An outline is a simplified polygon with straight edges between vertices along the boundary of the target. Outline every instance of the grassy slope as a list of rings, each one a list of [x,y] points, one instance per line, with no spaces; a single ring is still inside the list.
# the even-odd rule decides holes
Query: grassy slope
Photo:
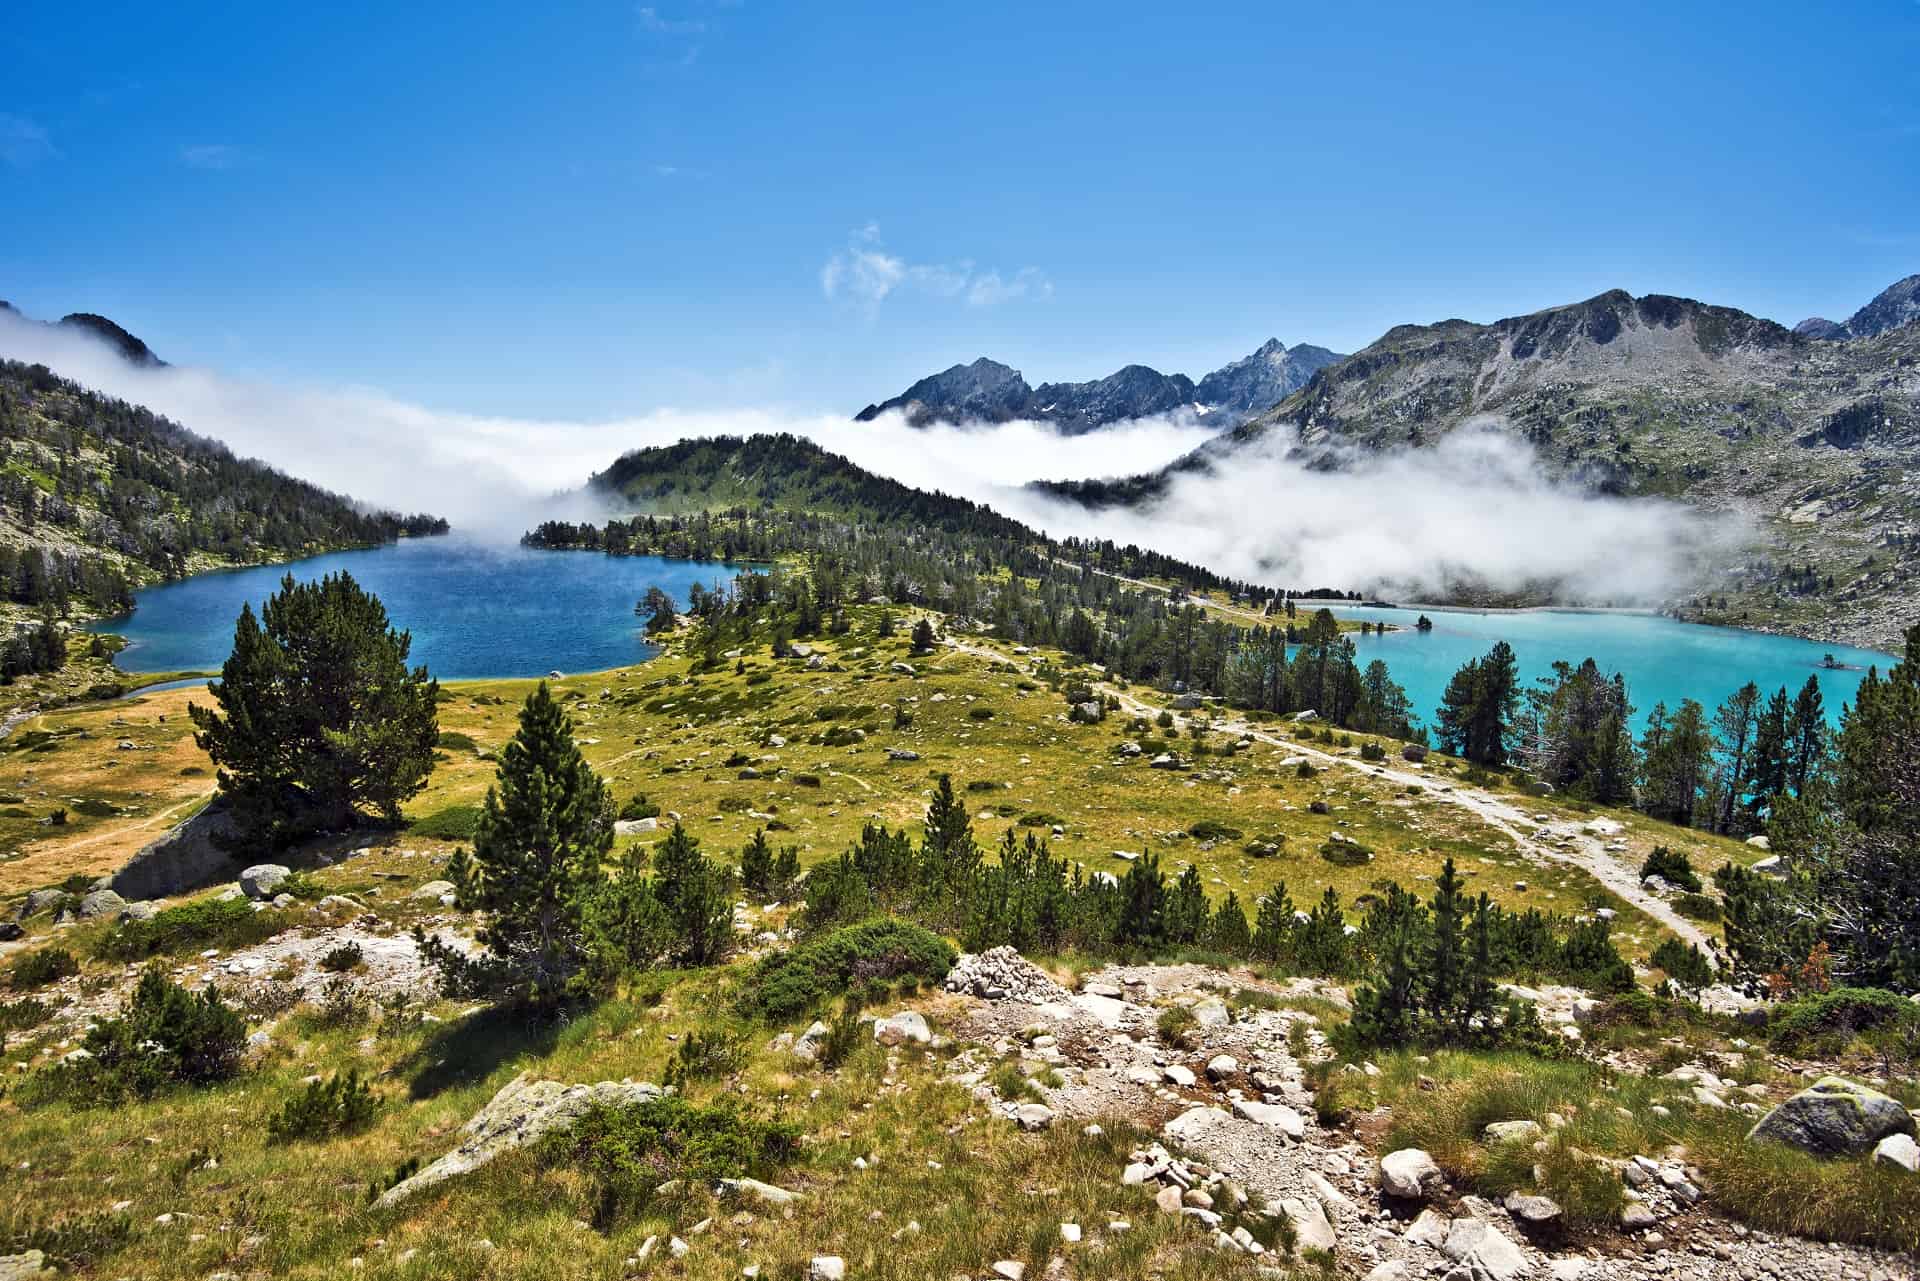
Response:
[[[464,1120],[522,1068],[563,1080],[659,1079],[680,1036],[713,1025],[737,969],[651,982],[545,1035],[441,1001],[432,1024],[405,1018],[326,1027],[299,1013],[277,1024],[262,1063],[233,1085],[105,1111],[22,1110],[0,1100],[0,1146],[30,1161],[0,1192],[0,1216],[13,1223],[99,1211],[126,1200],[134,1234],[103,1274],[186,1280],[218,1270],[296,1278],[335,1276],[359,1257],[368,1276],[620,1278],[645,1235],[677,1231],[695,1244],[677,1275],[718,1280],[757,1260],[770,1276],[795,1276],[815,1252],[843,1253],[863,1279],[981,1274],[998,1257],[1044,1262],[1063,1220],[1088,1226],[1075,1270],[1086,1277],[1238,1277],[1252,1272],[1151,1213],[1146,1190],[1116,1185],[1134,1134],[1120,1117],[1097,1142],[1070,1130],[1036,1138],[993,1121],[917,1050],[892,1065],[870,1044],[839,1074],[809,1071],[762,1047],[771,1030],[748,1031],[754,1054],[733,1097],[800,1124],[812,1138],[782,1183],[808,1191],[789,1221],[753,1206],[754,1222],[733,1226],[735,1206],[665,1205],[604,1235],[584,1226],[594,1208],[580,1176],[514,1157],[391,1214],[366,1211],[364,1185],[410,1157],[438,1155]],[[1184,775],[1113,763],[1125,724],[1068,725],[1060,697],[977,655],[948,651],[914,659],[914,677],[891,672],[905,644],[871,635],[875,619],[859,610],[854,635],[822,646],[847,669],[834,673],[784,663],[768,682],[748,684],[771,660],[690,681],[682,658],[561,681],[587,753],[623,797],[639,790],[682,815],[713,851],[730,853],[756,823],[720,807],[729,796],[781,817],[809,861],[835,854],[868,818],[916,823],[933,773],[1010,785],[970,798],[999,815],[1044,811],[1067,820],[1063,846],[1097,869],[1120,869],[1110,850],[1145,846],[1202,864],[1215,894],[1233,886],[1246,902],[1282,876],[1303,904],[1331,882],[1350,899],[1378,876],[1418,884],[1448,851],[1507,905],[1570,909],[1599,891],[1583,872],[1526,865],[1467,813],[1380,787],[1367,774],[1342,768],[1305,781],[1280,768],[1281,748],[1202,758]],[[0,788],[30,787],[30,809],[67,795],[131,796],[150,815],[195,800],[208,783],[182,711],[201,692],[180,690],[42,718],[62,736],[53,752],[10,751],[0,758]],[[374,1128],[356,1137],[281,1147],[264,1142],[265,1119],[312,1073],[355,1066],[372,1078],[386,1103]],[[9,891],[112,865],[152,831],[137,818],[74,816],[71,831],[36,828],[4,871]],[[325,891],[355,893],[396,926],[423,912],[404,893],[435,875],[450,846],[401,834],[371,853],[315,874]],[[452,685],[441,724],[489,749],[505,740],[528,681]],[[493,767],[468,749],[452,749],[409,812],[420,818],[480,799]],[[1292,853],[1265,861],[1162,836],[1210,816],[1254,833],[1286,832]],[[869,739],[846,750],[806,744],[827,704],[868,708]],[[1656,839],[1690,848],[1701,866],[1746,848],[1630,818],[1637,847]],[[1370,868],[1336,869],[1312,852],[1336,822],[1380,852]],[[820,789],[738,778],[720,763],[737,750],[823,779]],[[1629,949],[1644,953],[1656,934],[1625,911]],[[915,726],[896,732],[884,707],[912,698]],[[17,1035],[12,1060],[65,1050]],[[83,953],[96,925],[70,930],[63,941]],[[888,763],[889,746],[920,751],[920,762]],[[927,1230],[900,1243],[890,1236],[912,1218]],[[998,816],[975,824],[985,842],[1006,826]],[[1103,1231],[1114,1215],[1135,1225],[1125,1236]],[[89,960],[90,982],[119,972]],[[1333,803],[1329,817],[1306,811],[1316,797]],[[782,750],[761,746],[768,732],[790,740]],[[946,1003],[927,1004],[938,1029]],[[710,1236],[689,1230],[713,1214]]]

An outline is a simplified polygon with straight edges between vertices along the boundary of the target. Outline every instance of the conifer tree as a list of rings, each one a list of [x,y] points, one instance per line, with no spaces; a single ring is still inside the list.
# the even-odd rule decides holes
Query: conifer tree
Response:
[[[488,790],[476,829],[465,893],[474,907],[489,914],[484,929],[485,959],[475,963],[432,938],[416,937],[456,990],[501,990],[547,1006],[574,992],[588,957],[583,921],[589,898],[604,880],[602,864],[613,842],[613,809],[610,795],[573,740],[573,724],[542,681],[521,709],[518,731],[501,752],[496,785]]]
[[[207,687],[219,709],[190,704],[196,742],[220,768],[218,781],[248,839],[283,844],[314,831],[353,827],[367,810],[386,822],[399,822],[401,804],[421,790],[431,769],[437,740],[436,685],[424,667],[407,668],[411,634],[391,628],[382,603],[343,572],[312,583],[298,583],[288,574],[256,620],[250,605],[243,606],[222,678]]]

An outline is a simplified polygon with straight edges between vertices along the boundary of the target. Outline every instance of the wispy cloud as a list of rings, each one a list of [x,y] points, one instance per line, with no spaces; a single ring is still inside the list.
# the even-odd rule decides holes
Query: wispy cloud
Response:
[[[663,35],[694,35],[704,33],[708,30],[706,21],[695,19],[673,19],[664,17],[655,6],[639,6],[636,11],[641,30],[650,34]]]
[[[246,149],[228,144],[196,144],[182,146],[179,150],[179,159],[189,168],[207,171],[221,171],[231,169],[245,162],[250,157]]]
[[[1037,268],[1026,267],[1007,275],[996,269],[979,269],[969,259],[950,264],[914,263],[885,249],[877,223],[869,223],[851,237],[847,247],[830,255],[818,274],[822,291],[827,300],[846,302],[867,310],[877,309],[887,298],[903,290],[935,297],[960,299],[970,306],[990,306],[1019,299],[1051,297],[1053,285]]]
[[[30,119],[7,113],[0,113],[0,160],[15,168],[26,168],[42,160],[54,157],[59,154],[45,129]]]

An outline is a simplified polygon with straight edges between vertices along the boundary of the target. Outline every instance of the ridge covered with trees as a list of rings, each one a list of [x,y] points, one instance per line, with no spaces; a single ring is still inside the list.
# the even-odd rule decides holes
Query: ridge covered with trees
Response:
[[[446,533],[448,523],[437,517],[365,510],[350,500],[246,458],[146,408],[94,392],[39,366],[4,359],[0,366],[0,598],[32,609],[50,602],[62,615],[75,607],[99,614],[130,609],[133,586],[176,578],[214,565],[270,562],[331,550],[378,545],[400,537]]]

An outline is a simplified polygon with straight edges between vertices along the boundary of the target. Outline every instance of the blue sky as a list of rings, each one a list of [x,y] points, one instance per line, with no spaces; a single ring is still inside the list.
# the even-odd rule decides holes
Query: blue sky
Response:
[[[1274,336],[1352,350],[1398,322],[1509,315],[1619,287],[1724,301],[1791,323],[1812,312],[1839,318],[1920,262],[1920,4],[1250,5],[620,3],[71,6],[27,0],[10,8],[0,40],[0,295],[43,317],[83,308],[112,314],[170,358],[296,383],[369,386],[440,409],[539,416],[758,405],[850,413],[928,371],[987,352],[1040,379],[1094,377],[1131,360],[1198,375]]]

